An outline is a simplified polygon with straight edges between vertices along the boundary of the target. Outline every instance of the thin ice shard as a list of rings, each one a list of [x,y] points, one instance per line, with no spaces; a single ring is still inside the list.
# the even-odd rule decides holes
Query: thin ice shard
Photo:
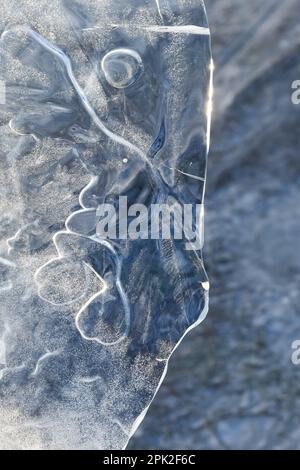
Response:
[[[161,203],[172,209],[203,203],[209,135],[212,68],[209,31],[203,4],[201,0],[129,0],[29,1],[4,0],[1,7],[0,78],[5,94],[0,108],[1,128],[1,191],[0,293],[1,305],[0,357],[1,423],[0,440],[2,449],[115,449],[124,448],[143,418],[166,372],[169,358],[185,334],[204,319],[208,306],[208,283],[201,258],[202,234],[196,249],[187,249],[187,239],[163,239],[146,237],[151,218],[147,210]],[[108,219],[108,226],[115,220],[119,238],[99,236],[99,207],[105,206],[118,215]],[[125,200],[133,224],[125,227],[121,212]],[[144,228],[136,240],[125,236],[134,224]],[[132,215],[138,206],[146,208],[145,216],[132,220]],[[202,230],[203,214],[201,209],[199,219]]]

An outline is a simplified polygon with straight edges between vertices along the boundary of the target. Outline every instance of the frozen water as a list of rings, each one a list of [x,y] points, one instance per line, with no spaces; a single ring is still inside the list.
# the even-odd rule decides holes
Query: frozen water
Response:
[[[209,316],[200,328],[196,328],[180,346],[170,362],[167,377],[141,428],[129,445],[135,448],[162,449],[300,449],[300,368],[291,363],[292,343],[300,337],[299,307],[300,301],[299,228],[300,212],[299,159],[300,137],[300,108],[291,102],[292,83],[299,78],[300,22],[299,0],[250,0],[206,0],[214,44],[213,53],[216,64],[213,137],[211,149],[206,206],[206,229],[205,260],[212,286]]]
[[[208,309],[208,285],[200,250],[185,250],[185,240],[106,240],[97,235],[97,207],[107,202],[117,207],[121,196],[127,196],[128,205],[142,203],[148,207],[156,203],[203,204],[207,154],[209,144],[212,73],[209,32],[203,3],[199,0],[78,0],[30,1],[5,0],[1,4],[0,78],[4,94],[0,108],[1,130],[0,299],[1,303],[0,344],[1,448],[6,449],[123,449],[144,416],[165,374],[170,356],[187,331],[202,321]]]

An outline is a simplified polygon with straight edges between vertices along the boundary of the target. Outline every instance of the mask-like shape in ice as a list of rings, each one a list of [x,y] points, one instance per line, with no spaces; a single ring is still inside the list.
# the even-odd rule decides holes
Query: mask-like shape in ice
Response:
[[[1,158],[0,269],[0,397],[1,401],[0,444],[2,449],[123,449],[144,416],[164,376],[170,356],[187,331],[201,322],[207,313],[208,284],[201,257],[201,235],[193,244],[185,230],[183,238],[175,236],[178,208],[202,207],[210,126],[211,76],[210,38],[203,2],[199,0],[30,0],[3,0],[1,4],[0,77]],[[146,210],[161,204],[171,209],[171,237],[156,236],[151,233],[152,214]],[[140,235],[128,238],[121,209],[128,208],[128,220]],[[202,211],[190,228],[203,229]],[[119,235],[107,237],[98,227],[105,226]]]

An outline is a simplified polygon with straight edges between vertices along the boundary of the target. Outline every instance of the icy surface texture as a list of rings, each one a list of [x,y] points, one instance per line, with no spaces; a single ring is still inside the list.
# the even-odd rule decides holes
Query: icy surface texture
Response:
[[[0,297],[1,301],[0,346],[1,449],[124,448],[145,414],[164,376],[171,353],[188,330],[199,323],[207,313],[208,285],[200,251],[185,251],[183,241],[165,240],[108,241],[96,234],[96,209],[105,201],[117,206],[120,195],[127,196],[129,205],[133,203],[153,204],[157,202],[203,203],[209,133],[209,96],[211,73],[210,40],[203,3],[199,0],[83,0],[25,1],[5,0],[1,2],[0,78],[4,94],[1,107],[1,192]]]
[[[177,350],[170,364],[166,379],[131,445],[137,448],[194,449],[300,449],[300,367],[291,363],[291,342],[300,339],[300,265],[299,261],[300,245],[299,229],[300,211],[299,161],[300,138],[300,106],[291,103],[291,84],[300,78],[300,15],[299,0],[205,0],[211,30],[215,65],[213,134],[207,184],[205,261],[211,283],[210,313],[200,328],[195,329]]]

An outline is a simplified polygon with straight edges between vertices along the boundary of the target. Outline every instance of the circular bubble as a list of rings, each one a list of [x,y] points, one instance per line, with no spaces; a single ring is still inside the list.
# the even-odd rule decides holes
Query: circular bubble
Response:
[[[140,77],[143,71],[143,64],[140,55],[131,49],[121,48],[109,52],[102,58],[101,67],[107,81],[112,87],[119,89],[123,89],[128,87],[137,81]]]

